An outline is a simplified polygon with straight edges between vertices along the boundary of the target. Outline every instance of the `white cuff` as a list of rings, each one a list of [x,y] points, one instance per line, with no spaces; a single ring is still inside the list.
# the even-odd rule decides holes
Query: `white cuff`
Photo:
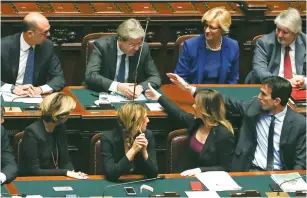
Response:
[[[5,182],[7,179],[6,175],[4,173],[0,172],[0,176],[1,184]]]
[[[191,92],[190,92],[192,95],[193,97],[196,91],[196,87],[192,87],[191,90]]]
[[[45,84],[45,85],[39,87],[42,89],[42,94],[49,93],[53,92],[53,90],[49,85]]]
[[[0,89],[1,92],[7,92],[11,93],[12,84],[9,84],[5,83]]]
[[[117,90],[117,87],[119,83],[120,82],[114,81],[113,81],[109,88],[109,91],[114,92],[118,91]]]
[[[307,78],[305,76],[304,79],[304,88],[307,88]]]

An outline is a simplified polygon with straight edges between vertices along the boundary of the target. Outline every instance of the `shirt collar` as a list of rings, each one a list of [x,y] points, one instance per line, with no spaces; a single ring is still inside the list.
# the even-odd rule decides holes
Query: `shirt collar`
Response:
[[[23,32],[20,37],[20,49],[24,52],[28,50],[31,46],[25,41],[23,37]],[[35,44],[34,46],[31,47],[35,48]]]
[[[119,42],[117,40],[117,56],[120,56],[124,54],[124,51],[123,53],[119,47]]]
[[[295,47],[296,37],[294,40],[289,46],[291,49],[291,51],[295,51]],[[282,46],[284,50],[286,46],[282,45]]]
[[[284,118],[287,111],[287,107],[288,108],[286,104],[286,107],[284,108],[285,109],[280,112],[276,114],[275,113],[275,118],[279,121],[281,121],[279,122],[283,121]]]

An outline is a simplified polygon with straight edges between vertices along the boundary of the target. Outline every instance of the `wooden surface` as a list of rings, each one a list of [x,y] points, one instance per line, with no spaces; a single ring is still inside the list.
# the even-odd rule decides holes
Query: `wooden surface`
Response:
[[[300,174],[306,174],[306,170],[294,170],[292,171],[280,171],[260,172],[233,172],[229,173],[231,177],[232,176],[255,176],[264,175],[279,174],[286,173],[297,172]],[[75,180],[75,179],[63,176],[34,176],[32,177],[18,177],[14,180],[17,181],[43,181],[62,180]],[[18,190],[14,184],[14,182],[11,183],[6,185],[6,186],[8,190],[11,195],[15,195],[19,193]],[[120,179],[139,179],[143,178],[143,176],[137,175],[124,175],[126,176],[121,176]],[[186,177],[181,177],[180,174],[162,174],[159,176],[165,176],[165,178],[184,178]],[[101,175],[91,175],[88,177],[92,180],[105,179],[105,177]]]

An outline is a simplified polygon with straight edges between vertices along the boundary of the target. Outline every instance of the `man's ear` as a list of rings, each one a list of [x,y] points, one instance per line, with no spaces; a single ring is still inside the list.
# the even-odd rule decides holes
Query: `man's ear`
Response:
[[[276,104],[280,104],[281,103],[281,99],[277,97],[277,98],[274,99],[274,103]]]

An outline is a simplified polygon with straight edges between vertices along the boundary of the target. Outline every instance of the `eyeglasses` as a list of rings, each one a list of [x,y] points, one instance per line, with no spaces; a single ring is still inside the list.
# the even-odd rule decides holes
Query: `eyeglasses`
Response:
[[[219,29],[221,27],[215,27],[205,24],[204,25],[204,30],[205,30],[209,27],[210,32],[211,31],[215,31]]]
[[[47,30],[43,32],[37,32],[39,33],[46,36],[46,34],[47,36],[49,32],[50,34],[50,29]]]
[[[138,44],[129,44],[129,47],[133,48],[137,47],[141,47],[143,44],[143,42],[142,42]]]
[[[281,32],[282,33],[286,35],[290,33],[290,32],[283,30],[278,27],[276,27],[276,32],[279,33]]]

